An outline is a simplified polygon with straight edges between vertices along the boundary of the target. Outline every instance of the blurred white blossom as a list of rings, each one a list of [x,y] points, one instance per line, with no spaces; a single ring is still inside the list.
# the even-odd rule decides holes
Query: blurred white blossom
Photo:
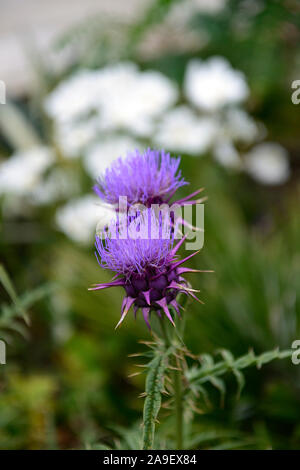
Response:
[[[135,64],[126,62],[107,66],[98,70],[82,71],[60,84],[47,98],[45,104],[46,111],[55,121],[68,123],[94,112],[99,120],[99,127],[104,131],[111,131],[117,129],[127,129],[138,135],[148,135],[152,132],[154,119],[175,103],[178,97],[177,86],[164,75],[156,71],[139,71]]]
[[[235,145],[236,142],[242,142],[246,144],[249,144],[256,140],[260,133],[257,123],[244,110],[237,108],[230,108],[216,118],[218,130],[213,147],[213,155],[218,162],[224,166],[234,169],[242,169],[242,161],[239,153]]]
[[[99,133],[100,129],[99,121],[98,117],[93,116],[85,120],[74,122],[57,123],[54,132],[54,139],[60,150],[66,158],[75,158],[81,155],[87,146],[96,138]]]
[[[74,193],[79,190],[78,181],[70,174],[64,170],[60,168],[55,168],[31,191],[29,201],[34,205],[45,205],[50,204],[64,198],[70,197]]]
[[[66,236],[76,242],[83,243],[90,243],[95,235],[96,231],[100,231],[105,226],[114,218],[115,212],[109,205],[103,205],[96,196],[88,195],[71,201],[57,210],[56,215],[56,223],[60,231],[64,232]]]
[[[213,150],[213,154],[216,160],[222,165],[229,168],[236,169],[241,169],[241,159],[239,153],[231,141],[224,139],[220,139],[215,145]]]
[[[208,13],[212,14],[216,13],[220,11],[225,7],[227,0],[188,0],[194,7],[195,11],[201,13]]]
[[[98,76],[97,72],[89,70],[81,70],[69,78],[61,82],[48,96],[45,101],[45,109],[49,116],[55,120],[61,122],[68,122],[74,120],[98,107],[98,97],[100,84],[98,80]]]
[[[270,185],[282,184],[286,182],[290,175],[290,170],[287,150],[277,143],[268,142],[270,143],[263,143],[256,146],[249,152],[245,156],[245,168],[253,178],[262,183]]]
[[[170,111],[164,115],[161,122],[159,123],[158,130],[154,138],[156,144],[168,150],[184,152],[193,155],[198,155],[206,151],[212,143],[217,131],[216,124],[212,118],[208,117],[200,117],[192,110],[186,106],[180,106]]]
[[[151,71],[139,72],[137,68],[132,64],[119,64],[101,69],[105,80],[101,106],[101,121],[105,130],[123,129],[126,128],[139,135],[149,135],[152,130],[153,119],[155,118],[176,102],[178,95],[177,87],[165,76],[159,72]]]
[[[128,136],[122,136],[113,136],[107,137],[100,141],[90,147],[84,156],[83,164],[88,174],[94,179],[101,175],[112,162],[119,157],[125,157],[129,151],[132,151],[136,149],[140,149],[141,145],[139,144],[133,139]]]
[[[216,111],[226,105],[233,104],[243,101],[248,97],[249,91],[245,78],[242,72],[233,69],[227,60],[222,57],[213,57],[205,61],[195,59],[189,62],[186,71],[184,86],[185,93],[188,99],[196,106],[208,111]]]
[[[51,166],[54,161],[54,153],[50,148],[43,146],[37,147],[21,152],[13,154],[12,156],[0,164],[0,194],[12,194],[20,196],[27,195],[40,183],[43,173]]]
[[[250,143],[254,141],[258,137],[259,133],[259,128],[257,124],[253,118],[243,110],[238,108],[231,108],[226,111],[224,120],[224,124],[223,129],[226,136],[234,141],[240,141],[246,143]]]
[[[257,149],[269,150],[269,146],[255,147],[246,157],[244,166],[240,153],[242,148],[264,138],[265,131],[262,124],[258,123],[243,109],[239,106],[250,94],[244,74],[238,70],[234,70],[225,58],[216,56],[204,61],[197,59],[191,60],[186,67],[184,83],[184,92],[187,99],[193,107],[178,104],[180,94],[177,85],[160,72],[151,70],[141,71],[136,64],[128,62],[115,63],[97,70],[82,70],[60,84],[47,98],[45,104],[46,111],[54,120],[54,135],[55,143],[65,157],[70,158],[82,156],[85,170],[94,180],[103,173],[113,160],[145,145],[145,137],[153,145],[175,152],[180,152],[191,155],[200,156],[209,150],[218,163],[236,170],[244,169],[257,179],[272,184],[286,179],[289,172],[287,158],[279,152],[275,152],[275,157],[266,157],[267,152],[263,151],[264,157],[258,160]],[[216,0],[208,3],[200,0],[182,2],[194,11],[212,13],[224,7],[226,0]],[[36,192],[36,200],[47,200],[46,194],[41,187]]]

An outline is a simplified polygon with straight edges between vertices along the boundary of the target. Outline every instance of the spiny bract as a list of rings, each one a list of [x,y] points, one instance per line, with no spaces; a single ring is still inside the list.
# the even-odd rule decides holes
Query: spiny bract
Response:
[[[116,327],[121,324],[131,307],[133,306],[135,315],[140,308],[145,321],[150,330],[150,325],[149,321],[151,312],[155,312],[159,316],[165,314],[174,326],[174,320],[168,307],[173,307],[179,316],[180,306],[176,300],[179,293],[183,292],[201,302],[194,294],[195,290],[190,288],[186,280],[181,275],[185,273],[199,271],[180,266],[186,261],[199,252],[195,252],[180,261],[176,254],[184,239],[183,237],[174,247],[174,230],[169,218],[158,218],[153,209],[147,209],[143,214],[133,219],[128,218],[125,224],[112,222],[104,239],[96,238],[96,255],[99,265],[103,268],[113,270],[116,274],[113,281],[109,283],[97,284],[89,290],[99,290],[111,287],[122,286],[125,291],[121,312],[121,317]]]

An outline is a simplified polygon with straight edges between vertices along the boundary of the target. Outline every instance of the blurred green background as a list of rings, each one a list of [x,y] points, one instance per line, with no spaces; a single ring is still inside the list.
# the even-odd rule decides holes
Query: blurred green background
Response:
[[[152,69],[169,78],[178,88],[177,106],[190,106],[200,119],[208,116],[219,130],[227,124],[226,108],[202,110],[193,103],[187,104],[185,74],[190,60],[200,59],[202,65],[216,55],[227,59],[231,70],[241,71],[250,91],[238,106],[258,129],[252,140],[232,137],[239,124],[234,124],[232,133],[221,130],[219,153],[213,141],[202,150],[191,151],[176,141],[165,146],[166,150],[182,155],[182,173],[191,186],[179,190],[182,197],[204,185],[208,200],[205,204],[205,243],[202,252],[192,260],[195,268],[215,270],[214,274],[196,274],[192,284],[200,289],[204,307],[192,302],[188,310],[185,341],[194,354],[211,353],[221,348],[229,349],[235,356],[245,354],[252,347],[257,354],[275,347],[290,349],[293,341],[300,338],[300,312],[299,289],[300,273],[299,166],[299,106],[291,102],[292,82],[300,77],[300,7],[297,1],[229,0],[217,1],[157,0],[145,2],[143,9],[129,20],[102,13],[79,22],[53,39],[43,54],[33,47],[27,51],[35,78],[34,87],[16,95],[8,92],[6,105],[0,105],[0,158],[1,262],[17,293],[18,301],[12,302],[4,272],[1,288],[0,338],[7,342],[7,364],[0,366],[0,449],[52,449],[89,448],[100,444],[121,448],[138,448],[143,400],[137,396],[144,391],[144,374],[128,377],[137,370],[137,360],[127,356],[146,348],[137,341],[150,339],[143,320],[129,316],[119,330],[113,330],[119,318],[122,295],[121,289],[96,293],[86,290],[92,284],[110,279],[110,273],[100,269],[93,254],[93,233],[97,219],[84,208],[59,213],[66,204],[92,194],[93,178],[84,159],[94,145],[125,136],[143,147],[156,144],[164,112],[157,116],[153,133],[138,133],[132,124],[91,130],[84,128],[62,130],[62,137],[58,138],[61,122],[48,112],[44,102],[58,87],[83,70],[99,71],[111,64],[130,62],[137,64],[140,75]],[[300,368],[287,360],[272,363],[259,371],[252,369],[246,372],[246,385],[240,400],[236,399],[234,381],[228,376],[224,407],[215,390],[209,389],[211,405],[199,402],[200,412],[192,423],[190,448],[221,448],[300,449]],[[275,142],[276,146],[267,157],[262,169],[256,170],[247,163],[251,150],[263,142]],[[45,145],[53,160],[42,171],[29,170],[37,163],[26,163],[31,150],[45,152]],[[158,426],[158,439],[162,448],[169,432],[168,417],[166,423]],[[272,151],[280,153],[282,166],[272,159]],[[100,166],[105,164],[105,148],[99,151]],[[222,144],[226,144],[233,156],[227,160]],[[68,97],[71,109],[78,96]],[[80,124],[88,123],[91,115],[87,114]],[[23,318],[24,309],[29,317],[29,325]]]

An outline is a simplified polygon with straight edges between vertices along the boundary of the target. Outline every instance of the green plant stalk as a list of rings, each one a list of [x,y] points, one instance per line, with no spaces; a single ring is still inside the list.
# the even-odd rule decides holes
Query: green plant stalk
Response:
[[[203,367],[188,374],[188,379],[190,384],[197,383],[205,383],[209,377],[214,376],[218,377],[224,374],[229,371],[240,370],[256,365],[259,369],[263,365],[268,363],[276,359],[284,359],[292,356],[293,350],[288,350],[280,351],[277,347],[276,349],[263,353],[256,357],[253,351],[236,359],[233,358],[231,362],[223,360],[208,367]]]
[[[175,408],[176,430],[176,449],[178,450],[183,449],[183,418],[182,395],[182,375],[180,370],[173,371],[173,382],[175,397]]]
[[[146,380],[146,397],[144,405],[143,419],[144,425],[142,450],[149,450],[153,448],[155,429],[155,422],[161,406],[161,395],[163,384],[163,377],[165,370],[166,358],[164,356],[168,354],[168,350],[154,357],[149,364],[149,371]]]
[[[183,417],[182,394],[182,374],[181,370],[178,370],[178,365],[175,359],[172,360],[172,366],[177,369],[172,371],[172,380],[174,391],[175,414],[176,432],[176,449],[183,449]],[[160,317],[160,323],[163,336],[167,347],[171,347],[171,342],[169,338],[167,328],[166,330],[164,319]]]

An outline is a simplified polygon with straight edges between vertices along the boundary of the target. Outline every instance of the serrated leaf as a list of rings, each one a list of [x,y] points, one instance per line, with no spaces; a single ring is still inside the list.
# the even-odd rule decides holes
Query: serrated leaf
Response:
[[[243,374],[237,369],[233,369],[232,371],[236,379],[238,387],[237,394],[237,399],[239,399],[242,391],[245,385],[245,379]]]
[[[207,369],[211,368],[214,364],[214,360],[212,356],[208,354],[202,354],[200,357],[200,359],[201,365],[203,369]]]
[[[234,361],[234,357],[232,353],[229,350],[221,349],[217,352],[219,352],[225,361],[228,365],[232,365]]]
[[[211,384],[216,388],[219,390],[221,397],[221,407],[225,406],[224,405],[225,396],[226,392],[226,388],[225,384],[223,380],[217,377],[213,376],[209,376],[208,379]]]
[[[226,354],[227,359],[231,361],[219,361],[213,364],[209,355],[204,355],[204,361],[202,367],[196,367],[194,366],[185,372],[187,380],[189,381],[190,385],[197,384],[197,385],[206,383],[208,381],[219,388],[224,395],[224,389],[222,381],[220,381],[219,376],[223,375],[228,372],[233,372],[236,378],[238,385],[238,395],[240,394],[244,386],[245,382],[244,376],[240,371],[246,368],[255,365],[259,367],[262,365],[277,359],[282,359],[292,357],[292,350],[281,351],[277,347],[275,350],[269,351],[257,356],[251,351],[247,354],[236,359],[232,359],[231,355]]]
[[[197,385],[197,392],[201,394],[204,400],[205,404],[207,407],[211,406],[211,402],[210,402],[208,393],[205,388],[201,385]]]
[[[16,292],[12,282],[8,274],[3,265],[0,265],[0,281],[10,297],[14,304],[18,312],[23,318],[26,322],[26,323],[30,323],[27,315],[18,298],[18,296]]]
[[[146,396],[144,405],[143,418],[144,431],[143,432],[143,450],[148,450],[153,447],[155,424],[161,405],[161,396],[163,389],[163,382],[166,365],[166,354],[159,353],[148,365],[148,373],[147,373],[145,390]]]

